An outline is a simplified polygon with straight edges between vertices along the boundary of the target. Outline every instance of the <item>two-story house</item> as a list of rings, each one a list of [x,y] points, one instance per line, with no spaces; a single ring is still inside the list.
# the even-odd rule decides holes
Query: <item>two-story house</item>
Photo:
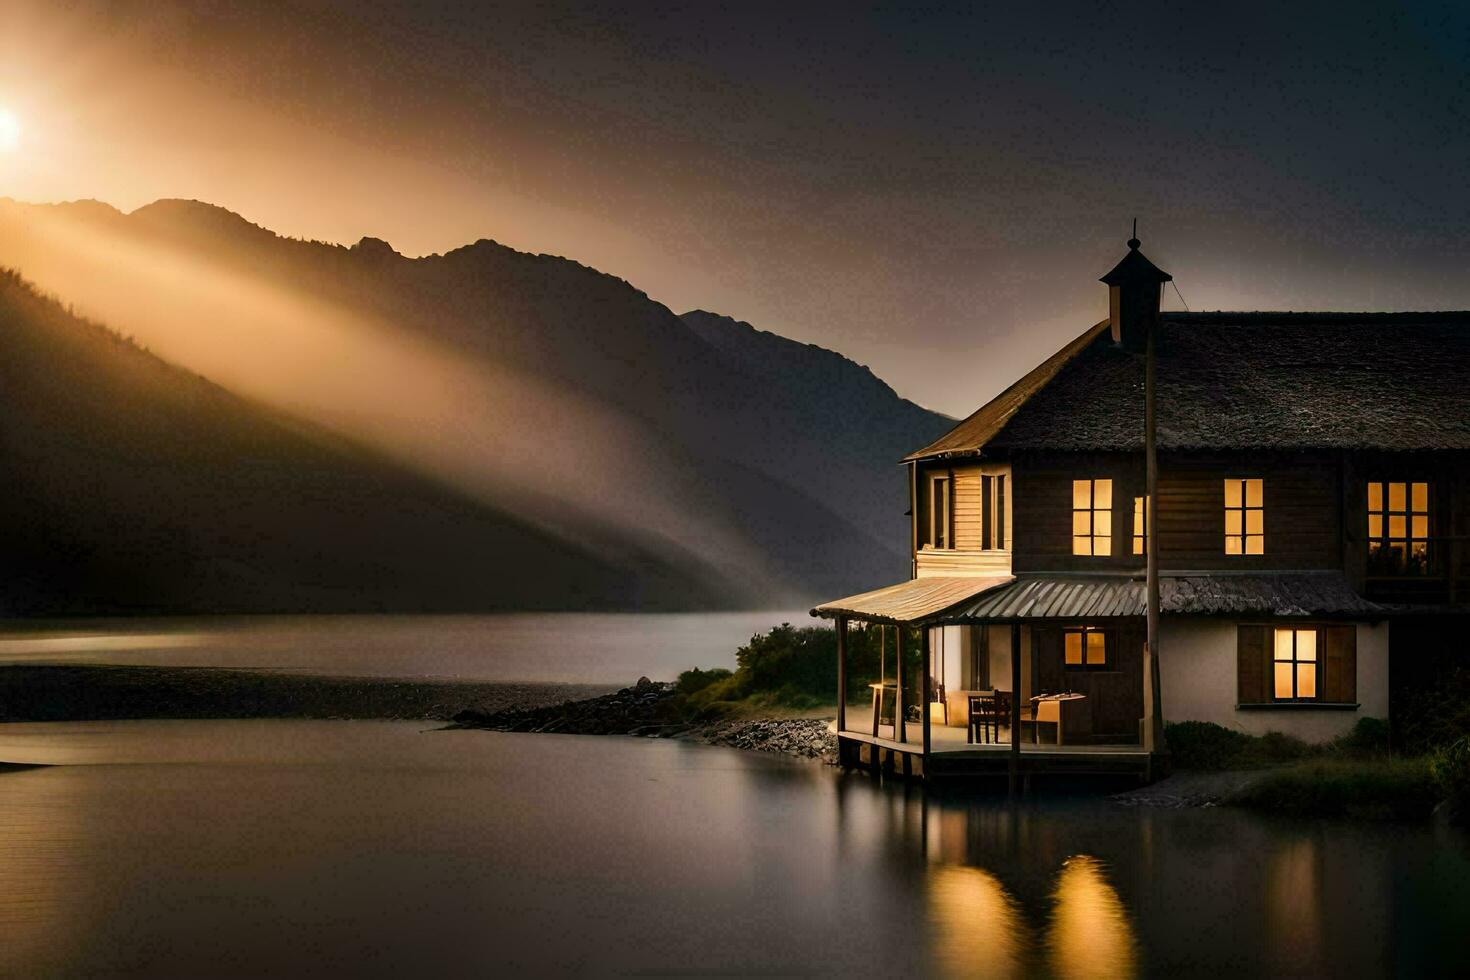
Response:
[[[837,725],[845,762],[890,763],[926,775],[1007,766],[1147,771],[1163,718],[1212,722],[1251,733],[1279,730],[1316,742],[1344,733],[1360,718],[1390,716],[1390,672],[1470,627],[1470,554],[1463,545],[1470,516],[1470,313],[1159,313],[1165,274],[1142,255],[1137,240],[1108,276],[1109,314],[937,441],[910,454],[912,579],[822,605],[813,614],[837,620],[840,651],[848,622],[922,628],[925,669],[885,679],[871,711],[843,708]],[[1149,528],[1145,456],[1145,381],[1150,331],[1155,371],[1157,528]],[[1147,669],[1145,558],[1152,533],[1156,533],[1159,596],[1156,670]]]

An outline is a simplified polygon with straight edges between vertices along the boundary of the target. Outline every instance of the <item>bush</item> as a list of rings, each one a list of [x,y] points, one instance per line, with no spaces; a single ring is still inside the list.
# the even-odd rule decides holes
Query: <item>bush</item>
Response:
[[[1431,813],[1441,797],[1438,783],[1426,758],[1358,760],[1325,757],[1269,771],[1227,799],[1228,804],[1298,815],[1323,816],[1349,816],[1392,819],[1421,818]]]
[[[1362,756],[1385,755],[1390,752],[1390,736],[1389,723],[1383,719],[1365,717],[1359,719],[1349,732],[1335,740],[1331,745],[1334,750],[1350,755]]]
[[[717,682],[722,681],[732,676],[732,672],[724,668],[713,668],[706,670],[695,668],[682,672],[678,677],[676,686],[679,693],[686,695],[690,695],[702,690]]]
[[[1393,715],[1402,740],[1400,749],[1411,754],[1434,752],[1470,736],[1470,668],[1457,666],[1419,678],[1401,702],[1393,704]]]
[[[1165,724],[1165,739],[1174,767],[1192,770],[1214,770],[1238,767],[1239,761],[1249,749],[1253,736],[1212,723],[1196,721],[1185,721]]]
[[[1430,768],[1436,783],[1450,804],[1452,816],[1459,822],[1470,822],[1470,737],[1462,737],[1434,754],[1431,759]]]

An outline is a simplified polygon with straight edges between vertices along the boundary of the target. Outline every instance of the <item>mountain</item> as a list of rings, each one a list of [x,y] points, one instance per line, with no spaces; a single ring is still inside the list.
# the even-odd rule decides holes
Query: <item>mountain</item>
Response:
[[[0,271],[0,390],[0,465],[6,492],[0,527],[6,553],[0,614],[337,610],[341,611],[665,607],[717,602],[719,591],[647,556],[632,574],[332,435],[244,400],[145,351],[134,342],[72,314],[9,271]],[[552,592],[522,573],[530,565],[558,587]]]
[[[649,562],[687,574],[691,583],[712,582],[725,605],[785,602],[874,586],[905,574],[902,454],[947,430],[952,421],[905,401],[866,370],[837,355],[699,311],[680,317],[624,281],[560,257],[524,254],[486,240],[443,254],[410,259],[369,237],[350,247],[282,238],[224,209],[196,202],[160,201],[126,215],[94,201],[48,207],[0,202],[0,259],[89,314],[139,338],[165,358],[274,409],[330,430],[613,567]]]

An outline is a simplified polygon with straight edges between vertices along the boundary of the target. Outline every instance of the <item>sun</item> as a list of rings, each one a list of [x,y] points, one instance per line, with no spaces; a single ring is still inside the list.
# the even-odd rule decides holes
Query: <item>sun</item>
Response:
[[[0,152],[12,152],[19,147],[22,131],[20,120],[14,113],[0,106]]]

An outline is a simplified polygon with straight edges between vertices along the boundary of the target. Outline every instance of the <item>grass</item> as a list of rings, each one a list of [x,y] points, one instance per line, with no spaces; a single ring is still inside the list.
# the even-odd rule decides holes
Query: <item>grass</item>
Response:
[[[1379,819],[1420,819],[1428,816],[1445,796],[1433,773],[1429,757],[1403,758],[1356,758],[1340,756],[1324,756],[1270,770],[1225,800],[1227,804],[1300,816],[1343,816]]]

